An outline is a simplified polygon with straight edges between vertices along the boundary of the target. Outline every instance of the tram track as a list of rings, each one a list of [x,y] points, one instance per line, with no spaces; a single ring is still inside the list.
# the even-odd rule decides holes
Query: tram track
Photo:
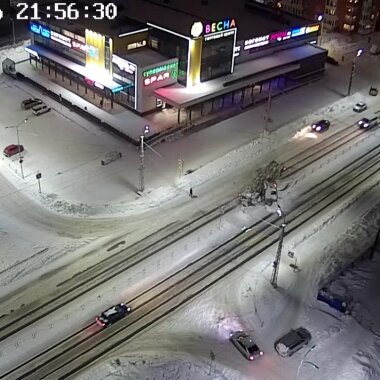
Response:
[[[280,219],[273,214],[269,214],[265,218],[266,223],[261,221],[256,222],[245,231],[231,238],[203,256],[139,295],[131,301],[134,312],[124,320],[116,325],[80,340],[80,334],[75,334],[4,375],[3,379],[62,379],[66,378],[110,351],[175,310],[181,305],[187,302],[268,248],[277,243],[278,230],[272,226]],[[365,153],[354,162],[347,165],[341,170],[333,174],[307,192],[303,193],[298,205],[286,213],[287,225],[287,235],[311,220],[323,211],[330,207],[339,200],[346,198],[358,187],[374,175],[378,175],[380,171],[380,147],[378,146]]]
[[[46,299],[37,300],[22,308],[15,310],[12,314],[4,315],[0,318],[0,341],[1,341],[20,331],[90,291],[121,273],[148,259],[157,253],[220,217],[222,207],[225,214],[237,207],[237,198],[233,198],[177,228],[172,225],[159,231],[165,236],[160,238],[154,234],[148,239],[136,243],[77,274],[59,285],[53,296]],[[359,141],[363,136],[363,131],[358,129],[355,123],[347,128],[343,129],[314,145],[310,148],[291,157],[284,164],[289,167],[282,177],[287,178],[299,171],[298,166],[305,168],[333,151],[355,141]]]

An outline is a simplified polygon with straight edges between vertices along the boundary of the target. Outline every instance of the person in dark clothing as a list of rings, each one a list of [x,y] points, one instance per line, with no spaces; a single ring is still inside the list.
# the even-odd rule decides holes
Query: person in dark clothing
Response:
[[[194,189],[190,188],[189,195],[192,199],[193,197],[193,190]]]

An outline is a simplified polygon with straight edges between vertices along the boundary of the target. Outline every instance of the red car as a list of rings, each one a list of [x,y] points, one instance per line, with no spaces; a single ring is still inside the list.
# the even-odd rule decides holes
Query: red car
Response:
[[[10,157],[16,154],[20,153],[24,151],[24,149],[23,145],[19,145],[13,144],[6,147],[3,152],[6,157]]]

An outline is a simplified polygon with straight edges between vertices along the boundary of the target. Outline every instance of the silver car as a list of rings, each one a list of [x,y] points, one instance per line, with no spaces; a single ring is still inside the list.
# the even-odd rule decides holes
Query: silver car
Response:
[[[263,351],[261,351],[251,336],[247,334],[243,331],[238,331],[230,334],[230,340],[246,359],[253,360],[263,355]]]
[[[278,354],[283,357],[289,357],[309,343],[311,339],[311,335],[309,331],[302,327],[292,330],[288,333],[279,339],[275,342],[274,347]]]
[[[362,102],[358,102],[353,108],[353,112],[354,111],[359,113],[364,111],[367,110],[367,106],[366,103]]]
[[[51,109],[44,103],[38,105],[34,107],[33,108],[33,114],[37,116],[41,115],[50,111]]]

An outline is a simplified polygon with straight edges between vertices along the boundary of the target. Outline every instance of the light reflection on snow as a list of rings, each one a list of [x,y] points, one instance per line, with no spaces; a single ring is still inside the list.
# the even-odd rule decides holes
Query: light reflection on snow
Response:
[[[244,330],[244,329],[240,322],[239,322],[237,317],[231,316],[226,316],[228,317],[221,318],[218,320],[217,325],[218,334],[220,338],[224,339],[228,339],[230,338],[230,334],[235,332],[238,331]]]
[[[309,126],[302,128],[300,131],[296,132],[296,133],[292,138],[292,140],[301,140],[306,138],[317,139],[318,137],[319,136],[315,133],[310,131],[310,126]]]

